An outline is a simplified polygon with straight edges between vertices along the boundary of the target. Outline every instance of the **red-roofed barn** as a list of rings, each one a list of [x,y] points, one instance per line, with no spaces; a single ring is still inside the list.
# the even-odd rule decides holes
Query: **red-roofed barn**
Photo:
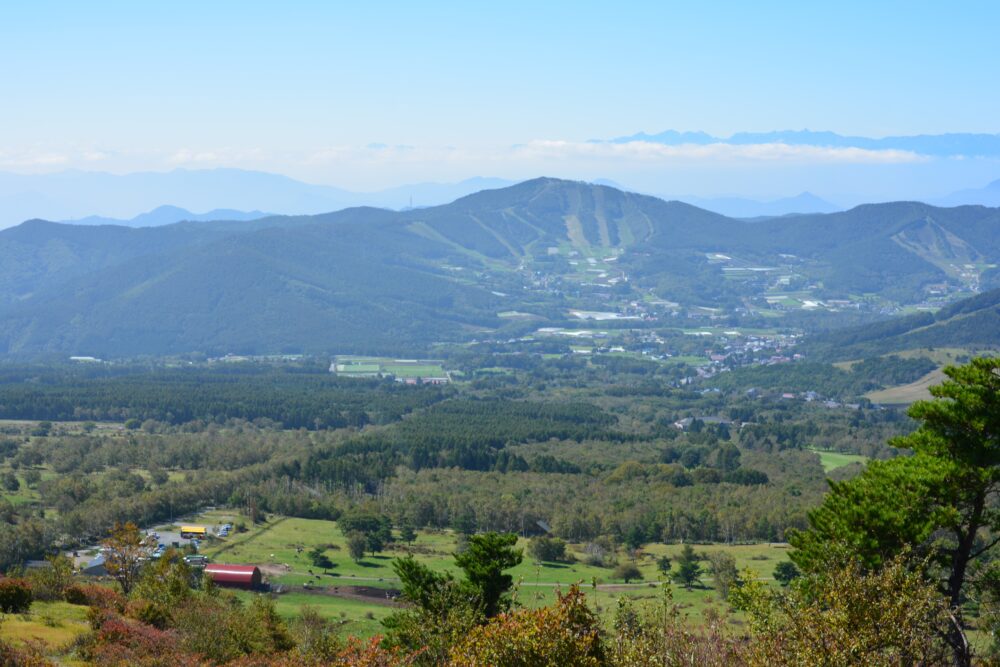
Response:
[[[207,564],[204,570],[204,575],[210,577],[215,584],[222,586],[238,587],[248,589],[256,589],[261,587],[262,579],[261,570],[255,565]]]

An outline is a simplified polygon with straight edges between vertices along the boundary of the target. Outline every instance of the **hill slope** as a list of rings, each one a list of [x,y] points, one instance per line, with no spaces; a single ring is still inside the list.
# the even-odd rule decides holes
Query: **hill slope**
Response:
[[[227,234],[212,242],[198,242],[129,257],[66,282],[57,282],[6,309],[0,328],[5,353],[74,353],[110,356],[175,353],[196,350],[212,353],[319,352],[336,349],[366,352],[412,350],[430,341],[453,339],[464,327],[494,324],[493,296],[479,288],[462,285],[408,259],[392,231],[366,230],[359,242],[357,231],[323,223],[293,227],[269,227],[251,233]],[[431,242],[420,248],[421,239],[406,236],[406,251],[425,257],[447,257]]]
[[[906,303],[920,301],[926,284],[947,283],[968,289],[988,265],[1000,262],[1000,210],[977,207],[941,209],[915,203],[876,204],[829,215],[805,215],[753,222],[735,220],[679,202],[668,202],[599,185],[542,178],[499,189],[481,191],[442,206],[398,212],[356,207],[318,216],[272,216],[250,221],[184,223],[140,229],[111,226],[88,227],[33,221],[0,232],[0,352],[12,355],[65,354],[126,355],[194,351],[267,353],[290,350],[360,352],[422,349],[436,340],[459,340],[480,329],[498,327],[497,311],[518,307],[523,299],[559,301],[579,279],[594,257],[613,257],[615,270],[627,278],[614,292],[627,300],[649,293],[684,303],[712,304],[723,299],[737,307],[786,271],[816,284],[818,295],[868,293]],[[744,267],[750,277],[734,281],[712,257],[725,252],[729,266]],[[533,292],[542,274],[561,289]],[[599,285],[578,298],[603,299]]]
[[[815,355],[828,358],[853,359],[918,348],[949,346],[966,346],[1000,348],[1000,289],[994,289],[955,303],[935,313],[921,313],[874,324],[838,330],[811,339],[805,347]]]

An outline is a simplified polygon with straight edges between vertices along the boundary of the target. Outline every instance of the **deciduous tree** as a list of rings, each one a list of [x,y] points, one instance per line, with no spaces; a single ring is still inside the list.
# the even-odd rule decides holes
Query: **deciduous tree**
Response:
[[[147,550],[144,544],[144,539],[138,527],[133,522],[127,522],[123,524],[116,522],[107,539],[102,542],[104,549],[105,567],[110,575],[117,581],[126,596],[130,593],[138,578],[142,560],[147,554]]]

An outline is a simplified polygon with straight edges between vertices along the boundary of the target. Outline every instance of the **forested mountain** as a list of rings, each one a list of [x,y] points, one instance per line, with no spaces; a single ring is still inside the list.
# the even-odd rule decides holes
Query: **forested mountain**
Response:
[[[994,289],[955,303],[935,313],[925,312],[859,327],[851,327],[816,336],[808,342],[807,349],[822,357],[848,359],[864,357],[917,348],[957,346],[991,348],[1000,347],[1000,289]]]
[[[990,280],[990,266],[1000,261],[1000,209],[973,207],[941,209],[917,203],[866,205],[838,214],[793,216],[749,223],[683,204],[625,192],[611,187],[543,178],[463,197],[448,205],[400,212],[359,207],[319,216],[274,216],[251,221],[184,223],[144,229],[61,225],[37,220],[0,232],[0,351],[9,355],[80,354],[111,356],[189,352],[406,352],[443,340],[458,340],[499,327],[498,311],[520,307],[528,297],[564,308],[565,289],[535,289],[552,275],[582,270],[574,265],[610,256],[623,280],[614,293],[632,300],[650,292],[661,298],[707,305],[746,298],[747,291],[709,257],[721,253],[742,272],[794,273],[828,298],[873,294],[905,304],[919,301],[927,284],[942,283],[973,289]]]
[[[188,244],[171,247],[173,226],[152,237],[122,238],[122,254],[115,263],[91,254],[76,256],[74,269],[87,262],[94,268],[82,275],[71,268],[69,281],[40,282],[36,292],[7,308],[3,328],[8,351],[70,352],[78,349],[104,356],[201,350],[218,353],[233,352],[317,350],[327,340],[331,346],[351,344],[352,349],[376,351],[404,349],[408,340],[446,339],[465,326],[493,323],[493,312],[486,310],[494,297],[480,288],[466,286],[436,274],[406,258],[406,250],[419,253],[424,260],[445,256],[438,244],[411,236],[403,247],[391,230],[344,228],[337,233],[322,224],[298,228],[272,227],[253,233],[223,234],[198,228],[185,235]],[[364,243],[353,237],[363,232]]]

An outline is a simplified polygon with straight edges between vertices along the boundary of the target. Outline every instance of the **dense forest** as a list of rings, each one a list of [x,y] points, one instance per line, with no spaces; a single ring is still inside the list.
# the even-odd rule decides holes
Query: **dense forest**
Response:
[[[233,365],[207,371],[200,369],[165,369],[149,372],[133,369],[124,369],[95,376],[79,369],[69,369],[59,372],[31,367],[0,370],[0,419],[11,419],[138,422],[153,421],[176,425],[194,422],[222,423],[230,419],[267,420],[287,429],[314,429],[362,427],[369,423],[388,423],[415,409],[441,400],[445,394],[439,387],[405,388],[390,381],[373,381],[337,378],[328,373],[325,365],[275,369]]]
[[[859,378],[873,376],[881,382],[902,382],[925,372],[927,360],[869,360],[848,371],[795,364],[777,376],[734,372],[721,375],[733,389],[704,391],[676,386],[683,370],[621,358],[590,360],[462,353],[453,359],[470,381],[446,387],[411,386],[386,380],[336,378],[325,371],[325,364],[227,364],[181,368],[90,366],[64,368],[9,366],[0,370],[0,415],[9,420],[0,433],[0,456],[30,502],[4,506],[8,521],[0,526],[0,561],[7,564],[42,555],[56,544],[82,544],[99,536],[117,520],[146,525],[211,504],[234,502],[289,516],[335,518],[365,498],[374,499],[394,523],[420,527],[536,531],[541,521],[566,540],[637,537],[649,540],[781,540],[789,528],[805,526],[806,511],[820,499],[826,487],[817,449],[881,458],[893,455],[885,441],[913,427],[898,410],[827,407],[817,402],[787,401],[774,392],[746,393],[743,375],[756,387],[769,380],[782,392],[798,371],[811,388],[848,395],[866,388]],[[507,364],[507,373],[478,372]],[[510,495],[516,503],[496,503]]]

